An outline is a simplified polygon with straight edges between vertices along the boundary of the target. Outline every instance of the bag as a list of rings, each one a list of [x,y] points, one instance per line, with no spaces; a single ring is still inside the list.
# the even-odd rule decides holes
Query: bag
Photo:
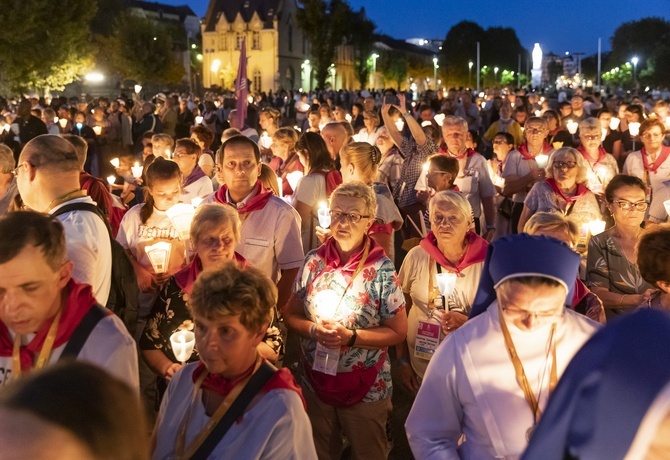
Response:
[[[112,267],[110,291],[106,307],[121,318],[131,336],[134,336],[136,325],[139,303],[139,288],[133,264],[125,250],[113,237],[110,225],[100,209],[92,203],[77,202],[65,205],[52,214],[53,217],[73,211],[88,211],[96,214],[105,224],[111,244]]]
[[[326,198],[330,198],[332,193],[343,181],[340,173],[336,169],[328,172],[324,171],[315,171],[324,177],[326,185]]]
[[[361,370],[354,370],[350,372],[342,373],[338,373],[334,376],[313,370],[308,364],[303,356],[303,366],[316,395],[320,400],[326,404],[337,407],[349,407],[358,403],[363,399],[375,382],[378,374],[386,359],[386,351],[384,351],[379,360],[374,366]]]
[[[501,203],[500,202],[499,210],[500,214],[504,217],[508,219],[511,219],[512,215],[512,210],[514,203],[511,199],[505,197]]]

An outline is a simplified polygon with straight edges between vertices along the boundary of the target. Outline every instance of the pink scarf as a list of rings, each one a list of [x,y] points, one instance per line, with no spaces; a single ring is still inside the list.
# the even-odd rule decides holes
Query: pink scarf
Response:
[[[563,192],[553,177],[548,179],[546,179],[546,183],[552,188],[553,192],[561,197],[565,201],[569,203],[573,203],[577,201],[581,197],[586,194],[589,190],[583,183],[577,184],[577,192],[574,196],[570,197],[565,196]]]
[[[248,200],[242,207],[236,208],[239,214],[246,214],[258,210],[263,209],[269,200],[273,195],[272,191],[270,191],[264,188],[259,180],[254,187],[257,192],[257,194]],[[227,197],[227,193],[228,189],[227,185],[224,185],[219,188],[215,194],[216,201],[222,204],[230,204],[234,206],[233,204],[228,202]]]
[[[488,242],[483,238],[471,231],[467,232],[465,237],[466,245],[466,250],[460,261],[455,266],[448,260],[437,246],[437,240],[435,235],[431,230],[425,238],[421,240],[420,245],[430,256],[434,260],[442,266],[458,274],[471,265],[484,261],[485,259],[488,246]]]
[[[173,276],[176,283],[182,291],[187,294],[191,294],[192,288],[195,281],[202,271],[202,262],[199,256],[197,254],[191,263],[183,268]],[[241,255],[236,252],[234,254],[234,260],[239,268],[245,268],[251,265]]]

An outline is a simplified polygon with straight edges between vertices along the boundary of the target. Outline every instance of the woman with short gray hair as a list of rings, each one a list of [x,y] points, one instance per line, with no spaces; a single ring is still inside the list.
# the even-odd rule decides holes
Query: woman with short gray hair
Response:
[[[9,205],[13,202],[14,198],[18,193],[14,172],[15,166],[15,160],[12,150],[4,144],[0,144],[0,217],[8,212]]]

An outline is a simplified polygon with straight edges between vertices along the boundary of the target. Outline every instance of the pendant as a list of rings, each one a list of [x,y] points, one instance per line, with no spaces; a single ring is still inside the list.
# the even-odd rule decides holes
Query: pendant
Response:
[[[526,438],[527,442],[530,442],[531,437],[535,428],[535,426],[532,426],[526,430]]]

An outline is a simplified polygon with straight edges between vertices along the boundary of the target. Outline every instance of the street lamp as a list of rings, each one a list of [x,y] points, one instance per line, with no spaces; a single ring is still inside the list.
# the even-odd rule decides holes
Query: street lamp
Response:
[[[376,80],[376,61],[379,56],[378,54],[374,53],[373,53],[371,57],[373,61],[373,65],[372,82],[372,88],[374,88]]]
[[[497,85],[497,74],[499,70],[499,68],[498,67],[494,67],[494,81]]]
[[[471,73],[473,65],[473,62],[471,61],[470,60],[468,64],[469,72],[468,87],[471,87]]]
[[[433,58],[434,70],[434,76],[433,81],[434,79],[435,88],[437,91],[437,70],[439,66],[438,65],[438,58],[436,57]]]
[[[637,56],[634,56],[631,60],[631,61],[633,64],[634,69],[633,73],[634,81],[634,87],[637,88],[637,82],[636,71],[637,65],[639,60]]]

